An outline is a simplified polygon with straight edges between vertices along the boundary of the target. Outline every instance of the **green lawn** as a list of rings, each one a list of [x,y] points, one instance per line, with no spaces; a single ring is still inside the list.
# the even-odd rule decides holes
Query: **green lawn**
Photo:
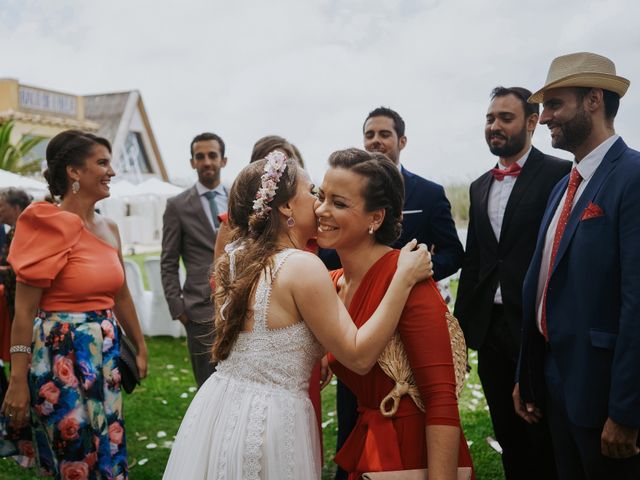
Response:
[[[176,433],[183,415],[195,393],[195,386],[187,353],[186,340],[163,337],[147,338],[149,350],[149,375],[141,387],[125,399],[125,412],[130,468],[130,479],[135,480],[160,480],[170,451],[171,443]],[[460,400],[460,413],[466,437],[469,442],[478,480],[504,480],[499,454],[489,447],[486,440],[493,432],[479,380],[476,373],[477,359],[475,352],[471,352],[470,360],[473,370],[469,376],[467,386]],[[336,466],[332,461],[337,430],[337,419],[335,411],[335,385],[330,385],[322,392],[323,424],[323,437],[325,460],[323,471],[323,480],[332,478]],[[37,478],[34,471],[26,471],[16,466],[12,460],[0,459],[0,480],[24,480]],[[146,274],[143,266],[144,254],[128,256],[139,264],[143,273],[144,285],[148,289]],[[452,281],[451,290],[454,296],[458,282]]]
[[[165,337],[147,338],[150,353],[149,376],[137,390],[125,399],[125,411],[128,447],[131,468],[130,473],[131,480],[155,480],[160,479],[169,454],[171,443],[177,431],[181,419],[195,392],[195,387],[188,358],[185,340]],[[462,420],[467,439],[471,444],[471,450],[479,480],[499,480],[503,478],[498,454],[487,445],[485,438],[493,433],[477,376],[472,372],[460,402]],[[322,401],[323,405],[325,465],[322,479],[331,479],[335,467],[331,460],[334,451],[336,430],[335,401],[335,386],[331,385],[324,390]],[[36,478],[35,472],[22,470],[10,460],[0,460],[0,480],[23,480]],[[475,363],[475,356],[472,352],[471,363]]]

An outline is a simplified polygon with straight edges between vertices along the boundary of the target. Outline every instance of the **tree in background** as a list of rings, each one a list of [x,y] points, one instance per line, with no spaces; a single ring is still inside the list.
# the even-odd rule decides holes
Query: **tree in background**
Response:
[[[25,174],[39,172],[42,158],[29,158],[29,155],[37,145],[46,140],[46,137],[33,135],[23,136],[14,146],[11,142],[11,136],[14,125],[14,121],[10,120],[0,125],[0,169],[20,174]]]

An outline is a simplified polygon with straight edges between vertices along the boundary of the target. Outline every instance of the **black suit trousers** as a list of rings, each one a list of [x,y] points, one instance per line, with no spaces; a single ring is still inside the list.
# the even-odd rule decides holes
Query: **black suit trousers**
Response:
[[[357,398],[348,387],[338,380],[337,384],[336,397],[338,424],[338,432],[336,444],[336,452],[339,451],[354,428],[356,424],[358,416],[357,407]],[[336,473],[335,480],[347,480],[348,474],[338,466]]]
[[[548,479],[553,480],[557,478],[550,435],[546,421],[531,425],[527,423],[517,415],[513,406],[512,393],[514,388],[518,351],[518,342],[513,337],[501,305],[494,305],[490,327],[484,343],[478,351],[478,372],[489,409],[496,438],[503,450],[502,461],[506,480]]]

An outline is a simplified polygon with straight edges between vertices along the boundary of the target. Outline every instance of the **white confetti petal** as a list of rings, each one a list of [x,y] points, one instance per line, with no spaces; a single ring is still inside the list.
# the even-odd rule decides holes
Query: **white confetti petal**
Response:
[[[474,442],[472,440],[468,440],[467,443],[467,444],[469,447],[473,445]]]
[[[323,429],[327,427],[329,425],[335,421],[331,418],[321,424],[321,425]]]
[[[187,373],[191,373],[189,371],[183,368],[182,367],[179,371],[182,373],[189,374]]]
[[[153,449],[157,448],[157,444],[152,442],[152,443],[147,444],[146,447],[148,449]]]
[[[335,411],[331,411],[327,413],[327,416],[332,417],[336,415],[336,412]]]
[[[143,458],[139,460],[138,465],[142,465],[141,466],[147,463],[148,462],[148,458]]]
[[[169,378],[173,381],[179,381],[179,378],[174,376],[173,376]]]
[[[189,387],[188,391],[192,393],[196,391],[197,389],[198,388],[191,386],[193,387]]]
[[[180,398],[187,398],[188,396],[189,395],[185,392],[183,392],[180,396]]]
[[[162,447],[163,445],[163,448],[171,449],[174,443],[173,441],[164,441]]]
[[[146,436],[139,436],[138,439],[139,441],[143,441],[148,439],[148,437]]]
[[[166,367],[166,369],[174,369],[175,367],[174,365],[170,364],[169,363]]]
[[[167,405],[168,404],[167,400],[163,400],[165,399],[161,400],[161,402],[163,405]]]
[[[167,436],[166,432],[162,431],[158,431],[157,433],[157,437],[159,438],[163,438]]]
[[[472,390],[471,393],[473,396],[479,399],[485,398],[484,397],[483,393],[477,390]]]

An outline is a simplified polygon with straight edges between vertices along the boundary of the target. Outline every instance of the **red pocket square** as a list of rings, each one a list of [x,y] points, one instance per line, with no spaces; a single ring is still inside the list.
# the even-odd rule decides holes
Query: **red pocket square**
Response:
[[[583,212],[583,213],[580,219],[582,221],[603,216],[604,216],[604,211],[599,206],[595,204],[590,202]]]

